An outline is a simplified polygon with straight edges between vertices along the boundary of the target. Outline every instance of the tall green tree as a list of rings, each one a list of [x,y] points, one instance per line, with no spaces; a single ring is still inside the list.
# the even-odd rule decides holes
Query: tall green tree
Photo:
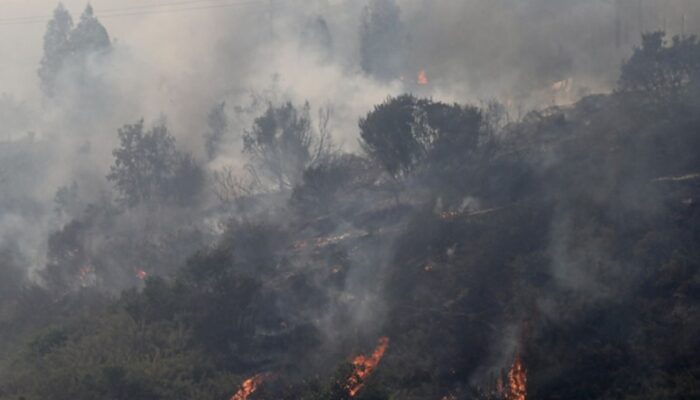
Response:
[[[86,57],[111,49],[111,42],[108,32],[95,16],[92,6],[88,5],[81,16],[78,23],[74,28],[72,17],[62,4],[59,4],[54,13],[53,19],[48,23],[46,32],[44,36],[44,52],[38,73],[41,83],[41,88],[46,96],[55,97],[57,93],[57,80],[64,69],[70,66],[75,67],[84,76]]]
[[[80,18],[80,20],[75,28],[71,33],[70,38],[70,49],[72,53],[77,54],[83,53],[84,54],[105,50],[111,47],[111,43],[109,35],[106,29],[95,16],[92,6],[88,4]]]
[[[44,36],[44,43],[43,47],[44,53],[40,63],[40,67],[38,71],[41,87],[45,94],[50,97],[54,95],[56,74],[58,74],[63,64],[65,57],[69,50],[69,40],[71,31],[73,27],[73,21],[71,15],[65,8],[61,2],[53,12],[53,18],[48,22],[46,32]]]

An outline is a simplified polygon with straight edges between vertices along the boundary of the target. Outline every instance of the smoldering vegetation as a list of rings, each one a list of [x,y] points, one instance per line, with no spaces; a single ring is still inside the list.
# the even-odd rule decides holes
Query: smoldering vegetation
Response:
[[[696,10],[691,3],[660,6],[646,2],[509,1],[449,3],[373,0],[366,2],[316,2],[303,9],[283,1],[244,12],[192,79],[140,59],[139,46],[114,40],[97,10],[87,6],[77,20],[63,4],[56,7],[44,33],[42,55],[33,67],[40,101],[8,94],[0,98],[3,139],[0,150],[0,399],[435,399],[686,399],[700,396],[700,210],[700,41],[691,34]],[[266,16],[269,25],[250,22],[252,16]]]

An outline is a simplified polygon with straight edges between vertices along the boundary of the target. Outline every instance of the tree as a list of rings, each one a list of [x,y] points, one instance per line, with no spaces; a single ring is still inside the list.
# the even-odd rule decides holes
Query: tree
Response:
[[[123,201],[132,206],[156,196],[161,195],[173,173],[177,159],[177,153],[175,147],[175,139],[170,134],[164,124],[154,126],[150,131],[144,132],[144,123],[143,119],[134,124],[125,126],[118,131],[120,147],[112,151],[115,159],[107,178],[114,183]]]
[[[44,283],[56,294],[64,294],[81,286],[85,286],[94,283],[94,267],[90,262],[90,257],[84,244],[89,228],[89,224],[78,220],[73,220],[60,230],[50,234],[48,239],[47,262],[46,267],[41,273]]]
[[[181,153],[177,152],[175,160],[172,175],[168,181],[166,197],[183,206],[196,204],[199,195],[204,187],[205,181],[205,174],[203,169],[194,157],[189,153]]]
[[[48,22],[43,44],[44,53],[40,63],[40,67],[38,73],[41,83],[41,87],[45,94],[50,97],[54,96],[56,74],[58,74],[62,66],[69,47],[69,39],[71,30],[73,27],[73,21],[71,15],[65,8],[61,2],[53,12],[53,18]]]
[[[474,107],[455,104],[448,104],[427,100],[422,103],[427,117],[427,125],[423,128],[425,132],[422,142],[426,148],[426,154],[427,162],[433,172],[444,172],[450,169],[457,169],[467,162],[479,145],[485,123],[482,112]]]
[[[383,103],[377,106],[364,118],[360,119],[359,124],[362,147],[371,157],[378,161],[392,176],[397,177],[409,172],[425,150],[418,139],[422,135],[416,129],[423,124],[420,120],[424,117],[418,105],[418,100],[410,95],[403,95],[395,98],[389,98]]]
[[[294,188],[289,203],[304,215],[316,215],[328,213],[335,207],[338,194],[348,186],[357,187],[356,181],[362,181],[368,170],[367,160],[351,154],[344,154],[327,160],[307,168],[303,174],[303,182]]]
[[[67,65],[75,65],[81,70],[85,67],[85,60],[89,55],[108,50],[112,45],[107,31],[94,15],[92,7],[88,5],[81,16],[80,20],[73,30],[73,18],[61,3],[54,11],[53,19],[48,23],[46,32],[44,36],[44,52],[38,73],[41,81],[41,88],[48,97],[55,97],[57,89],[56,85],[58,76]]]
[[[261,183],[252,165],[248,164],[245,167],[242,176],[236,175],[232,166],[226,166],[221,169],[214,172],[212,177],[213,183],[213,192],[220,202],[224,205],[229,205],[247,196],[251,196],[260,189]]]
[[[369,4],[365,6],[362,12],[360,28],[360,65],[365,72],[378,78],[387,80],[396,78],[400,73],[403,64],[402,50],[404,43],[403,25],[400,19],[400,9],[394,0],[371,0]]]
[[[306,103],[300,111],[289,102],[279,107],[275,107],[271,103],[263,115],[255,119],[252,129],[244,134],[244,151],[252,156],[254,161],[264,174],[280,189],[290,188],[301,182],[303,171],[307,168],[330,154],[331,150],[330,136],[327,127],[330,114],[330,110],[321,110],[318,134],[313,128],[309,114],[310,104]]]
[[[144,131],[144,123],[143,119],[134,124],[127,124],[118,131],[120,146],[112,151],[115,159],[107,178],[114,183],[122,201],[130,207],[155,198],[159,200],[171,200],[180,205],[193,204],[204,185],[204,173],[197,161],[190,154],[177,151],[174,138],[163,123],[153,127],[148,131]]]
[[[697,84],[700,71],[700,43],[696,36],[675,36],[670,44],[666,41],[665,32],[659,31],[642,35],[642,46],[635,49],[630,59],[623,65],[618,87],[618,92],[628,95],[627,98],[640,102],[645,106],[655,109],[663,105],[678,105],[687,100],[688,90],[693,84]]]
[[[301,46],[317,52],[321,61],[327,62],[332,58],[334,49],[333,38],[327,23],[325,19],[321,16],[317,16],[308,20],[301,33],[301,39],[300,37]]]
[[[27,283],[27,279],[25,269],[26,261],[22,255],[18,246],[14,243],[5,243],[0,248],[0,310],[3,310],[5,302],[15,298],[21,291],[22,287]]]
[[[443,167],[457,159],[462,161],[477,147],[483,122],[481,113],[477,108],[457,105],[450,105],[426,99],[419,99],[411,95],[404,95],[394,98],[389,98],[383,103],[377,106],[365,117],[360,119],[359,124],[362,148],[376,160],[395,178],[406,176],[425,161],[432,167]]]
[[[70,186],[62,186],[57,189],[54,198],[54,211],[58,217],[76,217],[81,210],[81,206],[77,181],[73,181]]]
[[[70,35],[70,50],[73,55],[86,54],[105,50],[111,48],[111,42],[108,32],[95,16],[92,6],[88,4],[85,9],[77,25]]]
[[[225,110],[225,102],[222,102],[212,109],[207,118],[207,123],[209,130],[204,134],[206,155],[212,161],[215,157],[219,146],[228,126],[228,121]]]

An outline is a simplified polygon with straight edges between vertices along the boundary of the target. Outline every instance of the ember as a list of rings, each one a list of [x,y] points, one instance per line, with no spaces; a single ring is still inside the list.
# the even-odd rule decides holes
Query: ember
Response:
[[[261,374],[257,374],[250,378],[244,381],[241,385],[240,389],[234,395],[230,400],[246,400],[253,393],[257,390],[259,386],[270,374],[262,373]]]
[[[364,386],[365,381],[377,366],[381,360],[389,344],[389,337],[381,337],[378,344],[371,356],[366,356],[362,354],[355,357],[352,363],[354,367],[354,371],[352,376],[348,380],[347,386],[350,396],[354,397]]]
[[[506,400],[526,400],[526,383],[527,381],[526,372],[521,359],[520,354],[516,354],[515,359],[508,374],[508,384],[506,396]]]

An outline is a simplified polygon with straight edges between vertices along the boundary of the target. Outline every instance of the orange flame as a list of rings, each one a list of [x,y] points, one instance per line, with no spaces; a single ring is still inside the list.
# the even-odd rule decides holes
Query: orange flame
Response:
[[[526,372],[519,353],[516,356],[514,361],[508,374],[508,385],[506,397],[507,400],[526,400],[526,385],[527,381]]]
[[[259,385],[269,376],[265,373],[260,373],[244,381],[241,385],[240,389],[233,396],[230,400],[246,400],[253,393],[257,390]]]
[[[369,357],[362,354],[355,357],[352,362],[354,369],[352,376],[348,379],[347,386],[348,391],[351,397],[354,397],[364,386],[365,381],[377,366],[381,360],[389,344],[389,337],[381,337],[378,342],[378,344],[373,353]]]
[[[147,278],[148,274],[146,271],[139,269],[137,270],[136,271],[136,277],[141,280],[145,280]]]
[[[417,84],[420,85],[426,85],[429,83],[427,75],[425,70],[420,70],[417,77]]]

